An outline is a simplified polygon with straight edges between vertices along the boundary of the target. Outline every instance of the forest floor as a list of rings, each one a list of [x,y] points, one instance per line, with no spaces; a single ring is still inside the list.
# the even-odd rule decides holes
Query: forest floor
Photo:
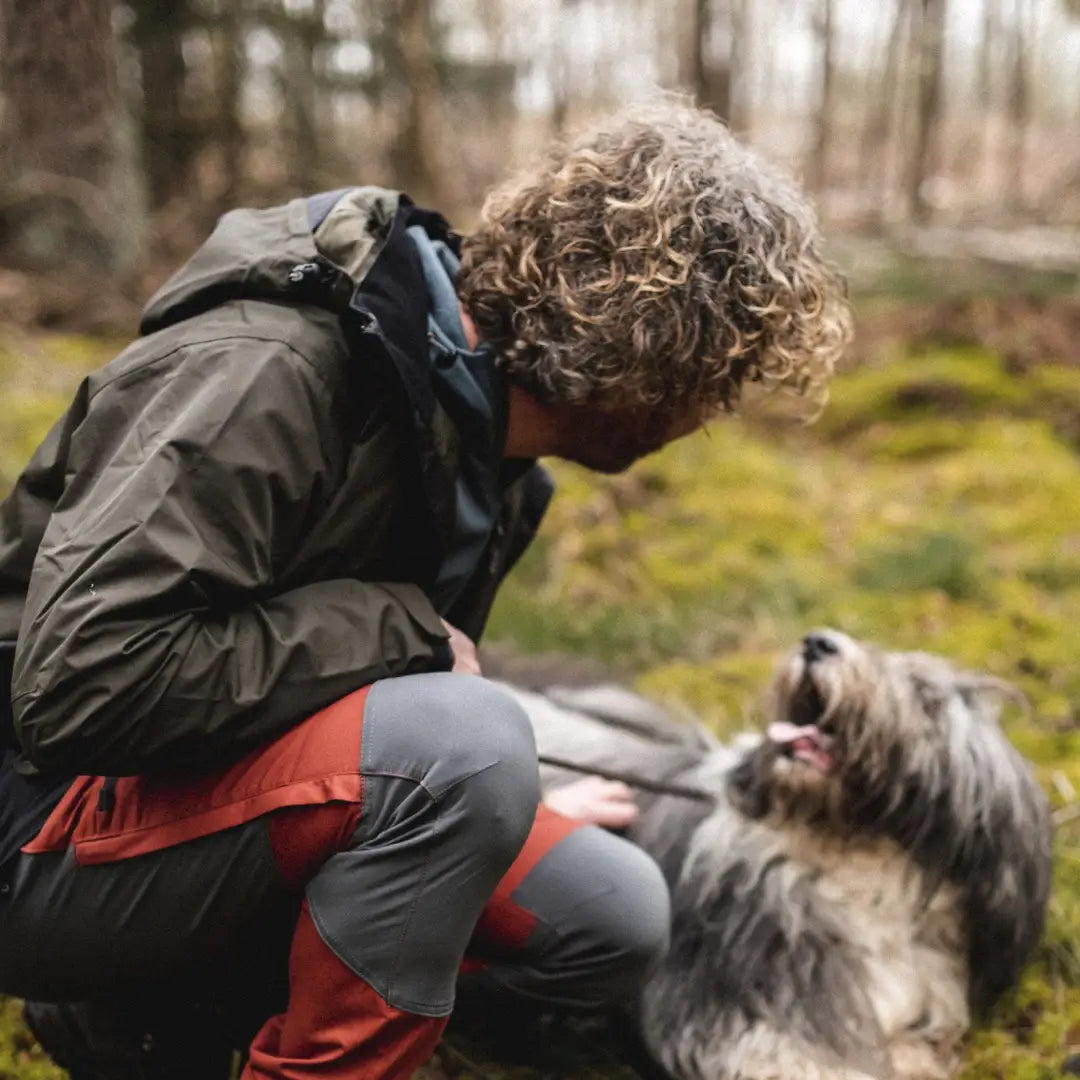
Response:
[[[1080,1049],[1080,560],[1080,293],[1062,280],[967,281],[947,272],[911,279],[896,267],[858,294],[862,336],[821,420],[807,428],[766,418],[721,421],[617,477],[598,478],[565,464],[556,468],[559,490],[541,534],[503,589],[488,637],[518,651],[570,653],[608,663],[644,693],[702,718],[723,735],[760,723],[759,696],[777,659],[809,628],[826,624],[889,647],[929,649],[1013,682],[1033,706],[1005,718],[1010,737],[1033,763],[1057,810],[1056,877],[1046,936],[1019,987],[972,1038],[963,1080],[1039,1080],[1059,1075],[1063,1060]],[[0,326],[0,490],[5,490],[83,371],[108,358],[117,342]],[[633,1077],[609,1042],[574,1031],[571,1054],[550,1031],[540,1039],[542,1068],[496,1065],[490,1052],[462,1036],[449,1045],[430,1074],[507,1079]],[[0,1080],[49,1080],[56,1075],[17,1024],[14,1002],[0,1014]]]

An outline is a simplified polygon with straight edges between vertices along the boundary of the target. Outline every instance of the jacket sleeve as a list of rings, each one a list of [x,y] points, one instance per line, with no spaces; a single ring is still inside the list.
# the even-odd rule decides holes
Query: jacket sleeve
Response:
[[[117,775],[217,767],[357,688],[381,677],[451,666],[445,629],[425,595],[416,585],[339,579],[284,589],[274,581],[323,501],[332,494],[336,456],[329,394],[307,362],[279,344],[235,340],[205,346],[158,385],[102,390],[73,438],[69,481],[48,525],[34,565],[15,663],[13,697],[16,732],[27,758],[40,769]]]

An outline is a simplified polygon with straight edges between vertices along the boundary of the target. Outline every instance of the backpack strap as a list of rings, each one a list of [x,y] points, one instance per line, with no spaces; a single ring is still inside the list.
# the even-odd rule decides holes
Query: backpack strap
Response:
[[[11,697],[11,686],[16,645],[17,641],[0,639],[0,748],[9,747],[13,748],[17,747],[14,730]]]

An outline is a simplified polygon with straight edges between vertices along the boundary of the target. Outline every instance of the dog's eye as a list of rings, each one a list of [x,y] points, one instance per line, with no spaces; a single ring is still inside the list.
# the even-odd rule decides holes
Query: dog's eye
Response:
[[[939,688],[933,684],[924,680],[916,678],[912,680],[913,687],[916,699],[928,719],[934,721],[939,719],[947,700]]]

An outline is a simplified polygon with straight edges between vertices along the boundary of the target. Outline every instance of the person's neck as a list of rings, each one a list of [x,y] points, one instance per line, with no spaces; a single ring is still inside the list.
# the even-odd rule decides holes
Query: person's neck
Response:
[[[559,432],[559,421],[554,410],[542,404],[530,394],[511,382],[508,387],[508,404],[507,433],[503,455],[505,459],[532,459],[557,452]],[[459,302],[460,317],[468,347],[474,351],[480,343],[480,336],[473,320],[463,303]]]
[[[531,459],[559,453],[562,422],[556,410],[539,402],[533,395],[511,382],[508,388],[508,410],[507,433],[503,456],[508,459],[521,458]]]
[[[463,303],[459,299],[459,307],[460,319],[467,343],[469,349],[475,351],[480,343],[479,333],[471,316]]]

